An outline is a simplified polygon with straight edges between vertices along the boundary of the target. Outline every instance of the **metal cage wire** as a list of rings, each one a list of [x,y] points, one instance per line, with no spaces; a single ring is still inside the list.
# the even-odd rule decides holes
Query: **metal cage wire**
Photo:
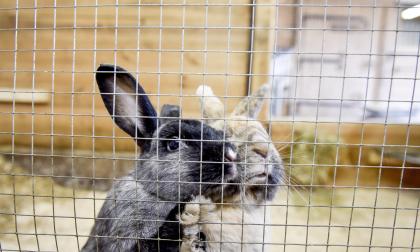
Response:
[[[420,94],[417,87],[420,40],[420,24],[418,19],[403,19],[400,14],[420,2],[404,0],[368,1],[293,0],[247,1],[238,0],[214,1],[100,1],[17,0],[0,3],[2,41],[0,49],[5,61],[0,64],[0,77],[6,85],[0,92],[0,114],[4,122],[0,127],[0,224],[0,251],[80,251],[84,245],[112,183],[128,180],[125,176],[137,162],[149,160],[137,157],[142,150],[114,125],[103,106],[94,76],[99,63],[108,63],[124,66],[144,87],[157,111],[167,102],[182,107],[182,116],[208,122],[200,101],[204,96],[193,91],[200,83],[211,86],[226,108],[221,118],[212,118],[223,122],[223,139],[229,139],[227,123],[244,120],[229,117],[232,107],[242,99],[253,100],[252,92],[265,83],[269,83],[270,91],[260,120],[272,140],[261,143],[275,146],[282,157],[285,176],[274,199],[263,205],[263,223],[245,220],[244,207],[256,207],[243,204],[239,223],[229,220],[211,223],[220,227],[220,237],[206,243],[218,243],[220,252],[224,250],[223,243],[238,244],[241,251],[247,251],[247,245],[257,245],[258,251],[412,251],[420,249],[420,239],[417,231],[420,200],[416,177],[418,168]],[[230,226],[241,226],[240,241],[228,241],[221,230]],[[251,241],[241,239],[249,228],[262,228],[262,241]],[[186,183],[178,170],[178,181],[168,181],[179,185],[178,196],[173,203],[189,203],[181,200],[181,185]],[[245,154],[254,140],[231,140],[235,144],[244,144]],[[255,165],[244,156],[237,163],[245,167]],[[218,142],[203,138],[201,131],[201,147],[207,142]],[[158,231],[156,239],[159,245],[163,240]],[[221,216],[225,205],[232,204],[221,201]],[[140,221],[164,222],[158,218]],[[139,183],[156,182],[138,178]],[[252,124],[255,120],[244,119],[246,124]],[[157,140],[155,136],[141,139]],[[273,163],[266,159],[265,166]],[[114,237],[119,239],[140,237]],[[139,200],[141,204],[151,203]]]

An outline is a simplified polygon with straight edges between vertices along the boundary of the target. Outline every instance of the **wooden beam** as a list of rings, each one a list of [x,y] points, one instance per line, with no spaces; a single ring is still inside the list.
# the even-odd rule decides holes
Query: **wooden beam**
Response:
[[[253,11],[254,14],[251,35],[252,42],[251,46],[250,65],[251,66],[250,71],[251,74],[250,81],[249,93],[254,93],[261,85],[271,82],[271,77],[267,75],[270,73],[272,57],[275,48],[274,41],[275,35],[276,9],[275,0],[255,0],[256,4]],[[269,106],[265,105],[262,110],[263,111],[260,116],[260,119],[266,119],[268,116],[268,110]]]
[[[49,103],[50,101],[50,96],[48,92],[49,91],[43,90],[21,89],[4,88],[0,90],[0,103],[13,103],[13,100],[16,104],[23,103],[28,104],[32,103],[37,104],[42,104]]]
[[[270,65],[272,61],[272,57],[274,50],[275,24],[276,18],[276,0],[257,0],[255,5],[254,16],[253,32],[252,36],[253,42],[251,47],[252,53],[250,60],[251,60],[251,92],[255,91],[262,85],[270,81],[270,77],[268,76],[270,69]]]

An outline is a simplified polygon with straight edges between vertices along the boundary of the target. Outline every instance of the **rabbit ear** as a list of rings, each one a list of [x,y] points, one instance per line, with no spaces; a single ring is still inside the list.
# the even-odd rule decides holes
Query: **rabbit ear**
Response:
[[[156,111],[151,103],[144,90],[137,82],[135,78],[123,68],[112,65],[100,65],[96,74],[96,79],[102,98],[107,109],[116,124],[123,130],[135,139],[138,145],[143,147],[143,145],[151,141],[140,138],[147,138],[152,136],[157,127]]]
[[[224,106],[221,100],[215,96],[212,90],[209,86],[205,85],[202,85],[198,87],[196,91],[196,95],[200,96],[201,100],[201,104],[204,118],[209,119],[216,120],[220,120],[224,115]]]
[[[269,91],[269,86],[268,84],[264,84],[256,91],[250,96],[246,97],[243,98],[234,109],[234,110],[231,115],[234,116],[247,116],[245,117],[256,119],[258,116],[260,112],[265,99],[268,95]]]
[[[159,123],[160,121],[160,125],[162,125],[166,123],[174,120],[178,120],[180,119],[181,111],[180,106],[176,105],[164,104],[162,108],[161,109]]]

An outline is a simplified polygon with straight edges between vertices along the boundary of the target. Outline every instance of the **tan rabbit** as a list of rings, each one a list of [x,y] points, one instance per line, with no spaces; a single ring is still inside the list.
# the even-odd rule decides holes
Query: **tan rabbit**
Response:
[[[266,84],[250,97],[246,97],[237,105],[232,113],[224,119],[224,105],[213,93],[209,86],[200,86],[197,90],[196,94],[201,96],[203,114],[209,125],[217,129],[225,131],[229,141],[236,145],[239,161],[238,168],[241,178],[240,190],[229,190],[228,185],[224,191],[223,198],[216,202],[202,196],[197,197],[185,206],[185,210],[179,218],[184,228],[184,236],[181,251],[263,251],[264,243],[270,242],[270,213],[266,203],[272,200],[284,175],[281,158],[264,127],[260,122],[256,120],[269,89]]]

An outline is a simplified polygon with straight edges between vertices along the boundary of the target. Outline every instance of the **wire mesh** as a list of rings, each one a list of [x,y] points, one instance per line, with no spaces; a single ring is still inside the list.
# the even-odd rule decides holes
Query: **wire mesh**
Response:
[[[420,251],[420,239],[418,234],[420,142],[420,93],[417,87],[420,43],[420,1],[414,0],[199,0],[195,1],[87,0],[17,0],[0,2],[0,80],[0,251],[111,251],[120,250],[167,251],[171,248],[177,251]],[[163,108],[168,104],[178,107],[180,115],[174,118],[163,114]],[[149,112],[145,96],[150,100],[158,115]],[[208,169],[220,169],[211,174],[219,180],[208,180]],[[176,125],[176,134],[166,135],[171,124]],[[197,219],[190,223],[187,218],[189,213]],[[198,130],[191,127],[197,120]],[[144,90],[137,88],[135,79]],[[174,143],[177,150],[170,153]]]

